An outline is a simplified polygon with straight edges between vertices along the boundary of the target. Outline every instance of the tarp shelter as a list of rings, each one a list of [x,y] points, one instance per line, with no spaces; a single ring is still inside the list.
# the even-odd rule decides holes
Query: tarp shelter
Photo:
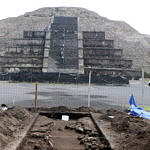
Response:
[[[143,108],[137,106],[135,99],[133,95],[134,94],[132,94],[129,100],[130,108],[130,114],[134,116],[136,116],[147,119],[150,119],[150,112],[145,111]]]

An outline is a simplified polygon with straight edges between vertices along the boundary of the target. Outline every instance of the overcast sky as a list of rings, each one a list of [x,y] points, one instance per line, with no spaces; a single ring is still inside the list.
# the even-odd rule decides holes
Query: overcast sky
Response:
[[[10,17],[15,17],[23,14],[26,12],[32,11],[43,7],[58,7],[62,6],[73,7],[82,7],[96,12],[100,15],[108,18],[114,20],[121,20],[126,22],[129,24],[141,33],[150,35],[150,0],[1,0],[0,9],[0,19],[4,19]]]

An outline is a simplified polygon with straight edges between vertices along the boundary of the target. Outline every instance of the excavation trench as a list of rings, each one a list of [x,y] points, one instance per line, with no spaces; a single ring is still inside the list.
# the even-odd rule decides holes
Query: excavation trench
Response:
[[[24,139],[22,146],[21,146],[16,150],[89,150],[111,150],[110,144],[109,143],[99,128],[98,130],[97,127],[91,118],[91,116],[89,113],[63,112],[40,112],[38,117],[35,123],[28,133]]]

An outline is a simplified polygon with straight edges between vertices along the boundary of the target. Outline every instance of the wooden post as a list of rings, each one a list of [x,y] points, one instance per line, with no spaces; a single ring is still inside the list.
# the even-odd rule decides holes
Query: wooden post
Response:
[[[37,82],[35,85],[35,102],[34,103],[35,111],[37,111],[37,97],[38,93],[37,86]]]

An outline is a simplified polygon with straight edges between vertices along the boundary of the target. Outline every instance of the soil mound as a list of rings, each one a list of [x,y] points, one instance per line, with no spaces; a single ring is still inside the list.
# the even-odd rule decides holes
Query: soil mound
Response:
[[[94,108],[90,107],[86,107],[82,106],[83,107],[76,108],[75,111],[82,112],[97,112]]]
[[[132,149],[133,150],[148,150],[150,149],[149,145],[150,147],[150,127],[148,127],[148,128],[140,130],[138,130],[138,132],[135,136],[131,136],[126,139],[126,141],[124,141],[124,144],[123,149],[126,150]]]
[[[4,148],[4,147],[15,139],[17,138],[17,133],[18,133],[26,126],[29,121],[27,120],[30,120],[32,116],[32,114],[31,114],[26,110],[20,107],[15,107],[10,109],[9,109],[5,111],[1,111],[0,114],[0,148]]]
[[[150,142],[150,124],[148,123],[143,119],[138,117],[134,117],[129,115],[125,112],[117,111],[119,110],[109,109],[111,110],[107,110],[105,114],[100,118],[103,119],[110,121],[112,129],[113,130],[120,134],[120,141],[117,142],[120,142],[120,146],[119,150],[131,150],[129,149],[136,150],[149,150]]]
[[[70,112],[72,110],[65,106],[60,106],[58,107],[54,107],[50,108],[51,111],[64,112]]]

